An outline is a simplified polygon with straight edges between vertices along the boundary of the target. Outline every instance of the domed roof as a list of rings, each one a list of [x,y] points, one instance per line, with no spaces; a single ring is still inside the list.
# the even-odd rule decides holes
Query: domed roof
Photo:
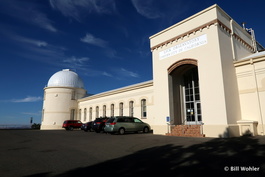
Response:
[[[84,88],[84,84],[81,78],[74,72],[68,69],[64,69],[61,71],[57,72],[51,76],[51,77],[48,82],[48,87],[60,86],[61,87],[71,87],[80,88]]]

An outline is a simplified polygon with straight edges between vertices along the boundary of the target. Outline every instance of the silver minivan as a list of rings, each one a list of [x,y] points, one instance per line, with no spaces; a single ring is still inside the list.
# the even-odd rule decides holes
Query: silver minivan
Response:
[[[108,133],[118,133],[122,135],[126,133],[124,132],[137,132],[141,131],[144,133],[148,133],[150,130],[151,129],[149,124],[143,122],[139,119],[134,117],[122,116],[115,116],[117,117],[113,117],[108,120],[105,125],[104,131]]]

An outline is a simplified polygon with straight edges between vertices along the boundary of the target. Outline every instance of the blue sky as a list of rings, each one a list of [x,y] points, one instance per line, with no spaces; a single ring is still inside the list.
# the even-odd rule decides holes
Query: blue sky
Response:
[[[230,15],[238,23],[246,22],[246,27],[255,29],[256,39],[265,46],[265,17],[264,10],[265,2],[261,0],[254,1],[240,0],[117,0],[0,0],[0,55],[1,59],[0,72],[0,124],[28,124],[32,116],[35,123],[41,123],[41,118],[43,90],[49,79],[55,72],[67,68],[72,69],[77,72],[82,79],[88,92],[93,94],[145,81],[152,79],[152,55],[150,51],[149,37],[154,34],[204,9],[216,3]]]

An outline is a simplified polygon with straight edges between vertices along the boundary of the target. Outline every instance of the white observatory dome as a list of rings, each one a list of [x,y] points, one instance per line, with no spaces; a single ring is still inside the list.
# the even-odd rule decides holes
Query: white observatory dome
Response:
[[[51,76],[51,77],[48,82],[48,87],[55,87],[53,86],[66,87],[83,88],[84,88],[84,84],[82,80],[78,75],[78,74],[68,69],[64,69],[61,71],[57,72]]]

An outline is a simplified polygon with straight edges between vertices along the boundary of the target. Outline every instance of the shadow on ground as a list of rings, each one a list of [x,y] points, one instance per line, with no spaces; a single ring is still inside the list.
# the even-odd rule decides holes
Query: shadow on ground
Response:
[[[175,146],[171,144],[162,146],[154,147],[139,151],[133,154],[94,165],[82,168],[78,168],[56,176],[57,177],[88,176],[93,174],[97,176],[128,176],[126,177],[135,176],[148,176],[153,175],[157,176],[161,175],[166,176],[192,176],[202,174],[214,174],[214,176],[228,176],[232,175],[241,176],[264,176],[265,168],[265,144],[259,144],[259,140],[257,138],[249,137],[238,137],[240,138],[214,139],[205,143],[193,145],[188,147],[179,146]],[[249,171],[243,172],[241,167],[251,167],[252,170],[256,169],[258,171]],[[37,174],[32,176],[44,177],[48,174]]]

